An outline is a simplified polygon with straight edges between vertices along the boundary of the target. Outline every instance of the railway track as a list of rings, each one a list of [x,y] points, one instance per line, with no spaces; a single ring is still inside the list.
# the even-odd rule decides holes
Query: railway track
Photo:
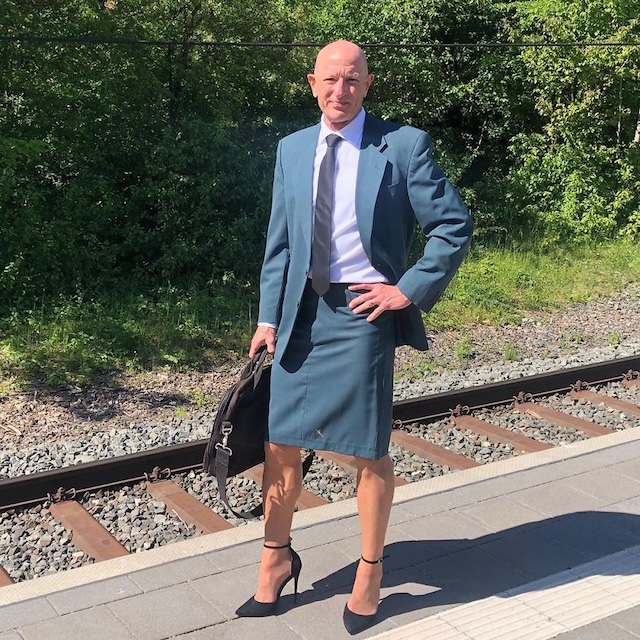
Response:
[[[411,470],[406,473],[398,462],[396,484],[401,485],[416,479],[471,468],[496,459],[538,451],[554,446],[558,438],[580,439],[598,437],[625,428],[640,426],[640,355],[626,358],[396,402],[394,406],[395,427],[391,437],[395,458],[411,458]],[[215,503],[210,484],[199,473],[206,439],[13,478],[0,480],[0,512],[6,517],[31,509],[55,522],[64,545],[76,550],[70,554],[90,563],[129,554],[126,536],[118,532],[116,518],[102,513],[98,496],[129,486],[136,486],[154,505],[154,521],[160,526],[168,526],[174,520],[184,536],[213,533],[239,525]],[[354,470],[349,457],[327,452],[317,452],[323,469],[302,493],[297,509],[313,508],[353,494],[353,483],[349,480]],[[328,496],[314,489],[326,483],[327,468],[332,476],[345,475],[344,490]],[[245,472],[240,480],[256,498],[262,478],[262,465]],[[2,559],[0,563],[0,585],[13,584],[12,568]],[[597,420],[584,417],[586,406],[603,408],[603,417]],[[514,427],[512,418],[516,413],[521,424]]]

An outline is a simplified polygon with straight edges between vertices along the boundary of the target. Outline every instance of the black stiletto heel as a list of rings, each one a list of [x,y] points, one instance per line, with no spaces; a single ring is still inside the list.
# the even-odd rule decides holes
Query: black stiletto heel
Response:
[[[377,614],[377,610],[374,614],[366,615],[357,614],[351,611],[346,604],[343,613],[343,624],[350,635],[355,635],[372,626]],[[374,561],[368,560],[361,556],[360,560],[368,564],[380,564],[389,556],[383,556]]]
[[[263,617],[272,615],[276,612],[281,594],[286,584],[293,579],[294,583],[294,603],[297,603],[298,587],[298,581],[302,566],[301,559],[291,546],[291,539],[287,544],[279,546],[263,545],[269,549],[282,549],[289,548],[291,556],[291,574],[280,584],[275,601],[266,603],[257,601],[254,595],[236,610],[237,617]]]

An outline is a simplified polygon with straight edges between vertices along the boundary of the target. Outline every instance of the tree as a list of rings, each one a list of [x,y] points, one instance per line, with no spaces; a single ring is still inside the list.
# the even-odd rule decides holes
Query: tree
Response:
[[[609,237],[617,233],[637,233],[639,229],[640,192],[638,147],[633,141],[637,109],[640,102],[639,74],[640,51],[638,47],[607,47],[595,46],[532,48],[524,50],[521,55],[526,80],[523,89],[534,97],[536,115],[542,121],[539,130],[518,135],[512,140],[511,149],[515,162],[510,178],[512,192],[521,194],[514,201],[551,241]],[[516,10],[511,35],[515,39],[530,41],[575,42],[638,42],[640,6],[638,0],[613,1],[609,0],[541,0],[515,3]]]
[[[271,180],[274,139],[285,127],[291,82],[289,56],[285,49],[262,49],[259,55],[244,48],[193,46],[190,41],[277,41],[289,38],[290,20],[284,6],[276,0],[250,5],[236,0],[228,2],[174,0],[88,3],[77,0],[32,1],[25,3],[5,2],[0,10],[2,33],[178,41],[177,45],[137,46],[118,44],[11,42],[0,45],[3,73],[0,89],[0,144],[3,175],[0,185],[0,297],[3,305],[28,304],[37,296],[97,291],[134,276],[139,286],[154,286],[169,279],[184,286],[217,282],[227,273],[244,277],[256,273],[268,209],[265,187]]]

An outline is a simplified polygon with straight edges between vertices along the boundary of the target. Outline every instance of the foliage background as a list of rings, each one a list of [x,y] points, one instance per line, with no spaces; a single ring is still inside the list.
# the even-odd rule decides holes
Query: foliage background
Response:
[[[373,114],[422,127],[432,134],[438,160],[468,202],[477,225],[476,246],[555,248],[622,237],[638,238],[640,229],[640,46],[595,46],[608,42],[640,43],[640,0],[52,0],[4,0],[0,5],[0,34],[175,41],[172,45],[91,44],[0,40],[0,333],[20,319],[68,304],[99,308],[105,298],[127,300],[137,309],[139,295],[162,307],[172,295],[216,297],[228,290],[254,301],[268,214],[275,145],[280,136],[318,120],[317,108],[304,82],[319,47],[190,46],[188,42],[322,43],[341,37],[364,43],[397,43],[404,47],[367,47],[371,69],[377,76],[366,105]],[[419,44],[498,43],[587,42],[594,46],[534,47],[415,46]]]

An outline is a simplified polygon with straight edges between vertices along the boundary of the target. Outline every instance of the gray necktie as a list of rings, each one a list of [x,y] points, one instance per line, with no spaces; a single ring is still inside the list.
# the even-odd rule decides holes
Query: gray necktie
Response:
[[[339,135],[331,134],[326,138],[327,150],[319,169],[315,209],[314,231],[312,249],[312,267],[313,273],[312,286],[318,295],[322,296],[328,291],[330,282],[330,254],[332,219],[334,196],[335,152],[337,143],[342,139]]]

